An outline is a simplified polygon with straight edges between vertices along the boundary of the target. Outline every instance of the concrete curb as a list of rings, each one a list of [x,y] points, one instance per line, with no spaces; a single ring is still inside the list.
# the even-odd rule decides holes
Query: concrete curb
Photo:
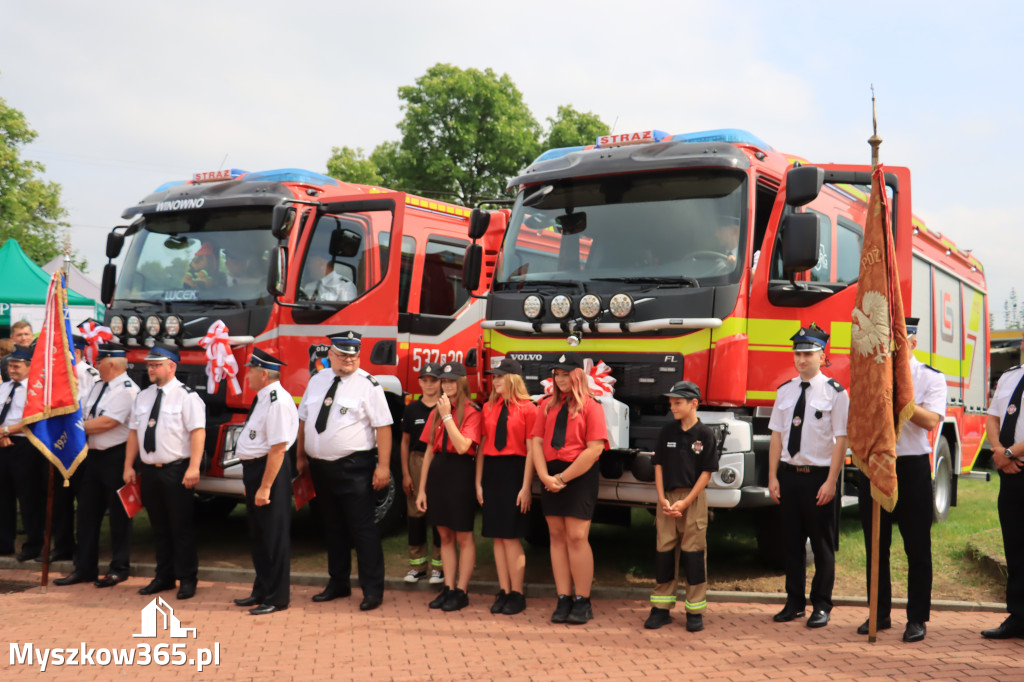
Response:
[[[706,596],[709,602],[784,604],[787,595],[779,593],[749,592],[709,590]],[[604,586],[594,585],[592,597],[603,600],[634,600],[649,605],[650,587]],[[252,569],[200,566],[198,579],[211,582],[251,583],[256,575]],[[931,609],[937,611],[971,611],[1006,612],[1006,603],[972,602],[944,600],[932,600]],[[425,580],[413,584],[407,583],[401,578],[385,578],[385,590],[433,593],[439,589]],[[327,574],[292,572],[291,585],[321,587],[326,586]],[[554,598],[556,592],[553,584],[535,583],[525,585],[524,594],[535,599]],[[33,562],[18,563],[13,557],[0,557],[0,569],[41,570],[41,564]],[[470,592],[482,595],[495,594],[499,589],[498,583],[486,581],[470,581]],[[863,597],[836,596],[832,599],[836,606],[851,606],[867,608],[867,599]],[[50,581],[73,570],[72,561],[57,561],[50,564]],[[155,576],[155,564],[132,563],[131,576],[150,577]],[[893,599],[893,609],[905,608],[907,599]],[[357,586],[357,577],[352,576],[352,585]]]

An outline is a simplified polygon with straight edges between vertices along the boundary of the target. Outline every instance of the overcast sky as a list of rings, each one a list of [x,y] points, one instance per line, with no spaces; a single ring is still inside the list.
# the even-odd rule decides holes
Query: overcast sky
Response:
[[[39,137],[22,154],[46,165],[46,178],[61,183],[63,203],[70,213],[74,248],[89,261],[89,272],[98,280],[105,237],[124,209],[166,181],[225,166],[256,171],[295,166],[323,172],[332,146],[372,147],[398,137],[398,86],[409,85],[437,61],[508,73],[541,123],[563,103],[597,114],[619,132],[650,127],[678,133],[724,127],[746,128],[778,149],[820,162],[870,163],[870,85],[877,90],[882,162],[912,168],[914,210],[929,225],[973,252],[985,264],[997,327],[1002,325],[1003,302],[1020,274],[1024,242],[1019,218],[1024,166],[1016,157],[1022,130],[1022,2],[856,2],[619,2],[589,1],[318,3],[179,1],[172,3],[93,1],[86,3],[0,0],[0,97],[24,113]]]

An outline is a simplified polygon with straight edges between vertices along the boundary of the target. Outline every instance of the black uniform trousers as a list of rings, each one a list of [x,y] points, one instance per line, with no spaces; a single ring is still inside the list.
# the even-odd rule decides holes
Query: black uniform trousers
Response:
[[[359,583],[365,597],[383,597],[385,570],[380,534],[374,520],[376,494],[372,487],[372,477],[376,464],[376,451],[359,451],[335,461],[308,459],[328,548],[329,585],[343,588],[350,586],[351,564],[351,549],[356,549]]]
[[[891,590],[890,551],[893,521],[897,522],[908,560],[908,588],[907,621],[924,622],[929,621],[932,580],[931,529],[933,514],[933,494],[929,454],[896,457],[896,470],[898,486],[898,501],[891,513],[880,507],[879,562],[877,613],[878,619],[888,619],[891,615]],[[872,507],[869,478],[862,472],[858,474],[859,509],[863,530],[867,561],[867,589],[870,594]]]
[[[100,531],[105,512],[109,509],[109,520],[112,556],[107,574],[124,577],[129,576],[132,523],[126,512],[117,492],[123,485],[123,474],[125,458],[125,445],[121,444],[107,449],[90,449],[88,455],[76,472],[77,484],[78,518],[77,535],[78,546],[75,561],[75,571],[87,576],[98,575]]]
[[[816,504],[817,493],[828,477],[828,467],[793,467],[780,462],[777,478],[780,488],[780,511],[786,566],[787,607],[801,611],[805,606],[806,568],[806,542],[809,537],[814,556],[815,573],[811,583],[810,598],[813,609],[830,612],[833,606],[832,595],[835,578],[835,550],[837,535],[836,505],[840,503],[837,497],[823,507]],[[802,473],[798,469],[810,469]]]
[[[26,437],[12,436],[12,446],[0,448],[0,553],[11,553],[14,549],[17,521],[14,505],[16,499],[20,507],[23,526],[27,535],[21,551],[34,556],[41,553],[44,537],[46,491],[48,462],[36,447]]]
[[[175,579],[194,582],[197,578],[198,564],[196,545],[194,517],[195,502],[193,492],[185,487],[182,482],[189,463],[189,459],[179,459],[174,462],[160,466],[142,463],[140,487],[142,500],[149,516],[154,535],[156,554],[156,580],[172,583]]]
[[[54,487],[51,547],[52,553],[63,556],[73,556],[75,552],[75,502],[80,484],[82,462],[68,481],[69,485],[65,487],[61,476],[55,472],[55,483]],[[89,456],[93,455],[90,449]]]
[[[264,457],[242,460],[245,497],[253,563],[256,574],[251,595],[267,605],[288,606],[290,591],[290,532],[292,501],[291,479],[289,461],[285,458],[271,486],[269,505],[255,506],[255,496],[262,482],[268,458]]]
[[[1012,474],[1005,474],[1000,471],[1000,489],[998,494],[997,505],[1002,532],[1008,573],[1006,592],[1007,612],[1019,623],[1024,622],[1024,522],[1024,473]]]

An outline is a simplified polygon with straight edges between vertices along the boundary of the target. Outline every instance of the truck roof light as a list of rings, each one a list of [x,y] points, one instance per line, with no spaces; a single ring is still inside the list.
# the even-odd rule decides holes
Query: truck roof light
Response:
[[[317,185],[323,185],[340,186],[339,181],[331,177],[310,171],[294,168],[280,169],[249,173],[245,178],[246,181],[283,182],[290,182]]]
[[[630,145],[656,143],[671,137],[666,131],[652,130],[637,131],[628,133],[603,135],[597,138],[596,145],[599,148],[605,148]]]
[[[238,169],[220,169],[213,171],[197,172],[193,174],[192,182],[197,184],[201,183],[225,181],[236,179],[246,174],[246,171]]]
[[[671,136],[673,141],[691,142],[695,143],[704,142],[718,142],[746,144],[765,150],[772,151],[772,147],[756,136],[742,129],[725,128]]]

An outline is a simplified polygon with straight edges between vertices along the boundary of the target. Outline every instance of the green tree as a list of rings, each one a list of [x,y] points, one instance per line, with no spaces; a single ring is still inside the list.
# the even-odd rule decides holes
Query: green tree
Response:
[[[544,149],[594,144],[598,136],[605,135],[610,132],[610,127],[596,115],[591,112],[582,113],[577,111],[570,105],[558,106],[556,118],[548,117],[549,130],[543,145]]]
[[[372,160],[364,157],[363,148],[333,147],[331,156],[327,162],[327,174],[339,180],[358,184],[373,185],[383,185],[382,177],[378,172],[376,163]]]
[[[398,92],[405,114],[398,127],[402,134],[397,150],[387,147],[380,151],[380,159],[394,164],[393,174],[399,185],[411,191],[445,194],[465,205],[472,205],[480,199],[505,195],[507,179],[529,162],[537,153],[540,128],[524,102],[522,95],[507,74],[497,75],[493,70],[461,69],[452,65],[439,63],[432,67],[411,86],[400,87]],[[392,169],[387,169],[381,175],[392,176]]]
[[[41,181],[37,176],[46,170],[41,163],[21,159],[20,148],[34,140],[38,134],[29,127],[23,113],[9,106],[4,98],[0,98],[0,245],[13,237],[29,257],[38,264],[44,264],[63,251],[63,237],[70,225],[66,222],[67,212],[60,204],[60,187],[58,183]],[[84,262],[76,260],[76,265],[84,266]]]

